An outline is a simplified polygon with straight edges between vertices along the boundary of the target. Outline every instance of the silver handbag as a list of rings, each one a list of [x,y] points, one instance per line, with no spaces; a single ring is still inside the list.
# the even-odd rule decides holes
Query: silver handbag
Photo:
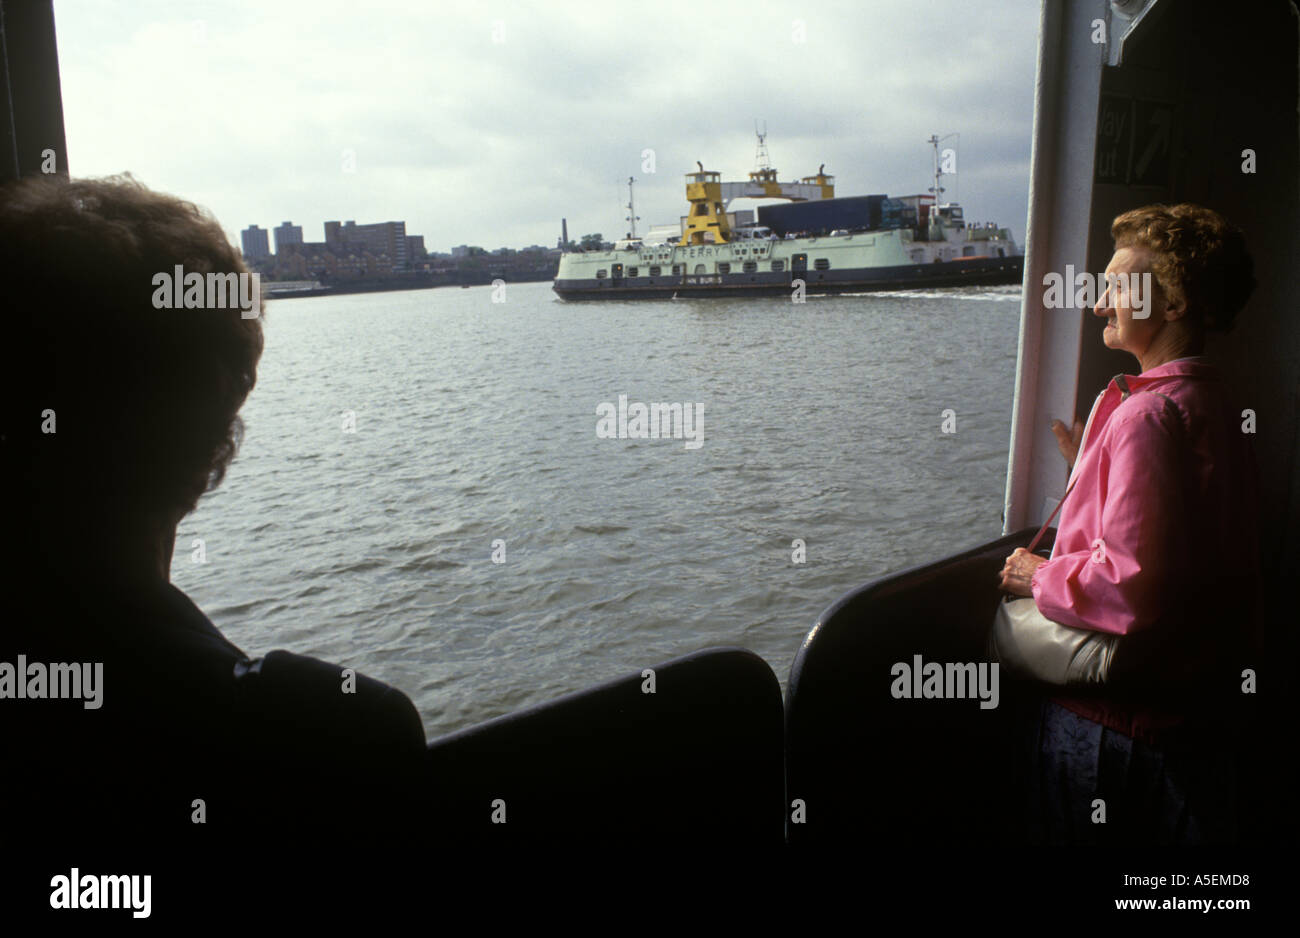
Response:
[[[1058,686],[1094,686],[1107,684],[1121,635],[1071,627],[1052,621],[1040,612],[1033,597],[1017,598],[1005,595],[998,605],[988,643],[988,656],[1014,675]],[[1026,548],[1032,553],[1074,487],[1076,478],[1070,484],[1061,500]]]
[[[1031,597],[999,602],[989,641],[989,657],[1014,674],[1059,686],[1095,686],[1107,683],[1121,635],[1069,627],[1049,619],[1038,610],[1035,600]]]

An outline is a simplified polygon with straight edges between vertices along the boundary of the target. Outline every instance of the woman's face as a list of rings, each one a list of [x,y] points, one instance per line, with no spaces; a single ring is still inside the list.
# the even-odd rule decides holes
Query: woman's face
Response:
[[[1106,269],[1107,276],[1103,292],[1094,308],[1094,314],[1107,320],[1103,333],[1103,341],[1107,347],[1127,352],[1140,359],[1155,335],[1164,323],[1165,299],[1155,280],[1154,275],[1150,276],[1150,296],[1139,289],[1135,296],[1133,288],[1141,286],[1141,274],[1151,272],[1149,252],[1141,247],[1124,247],[1116,251]]]

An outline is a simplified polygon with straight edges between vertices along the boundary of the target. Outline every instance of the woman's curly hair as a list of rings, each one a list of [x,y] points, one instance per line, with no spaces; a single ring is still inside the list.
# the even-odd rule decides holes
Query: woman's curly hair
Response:
[[[1243,308],[1254,289],[1253,261],[1247,250],[1244,235],[1216,212],[1198,205],[1185,203],[1174,205],[1151,205],[1125,212],[1114,219],[1111,229],[1116,248],[1145,247],[1152,253],[1152,274],[1171,302],[1185,298],[1190,319],[1210,331],[1228,332],[1233,327],[1237,313]]]
[[[254,317],[244,318],[238,308],[154,308],[155,276],[181,266],[185,273],[247,273],[247,269],[216,221],[189,201],[153,191],[129,176],[74,180],[59,176],[27,178],[0,188],[0,282],[9,298],[4,351],[0,355],[4,400],[0,407],[4,481],[14,498],[36,501],[46,511],[130,514],[175,521],[193,508],[201,495],[220,484],[244,431],[237,413],[253,387],[263,345],[261,296]]]

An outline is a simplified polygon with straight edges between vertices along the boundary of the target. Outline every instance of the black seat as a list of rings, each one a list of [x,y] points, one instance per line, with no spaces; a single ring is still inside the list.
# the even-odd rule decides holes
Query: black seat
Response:
[[[654,693],[646,693],[643,671],[442,737],[429,744],[431,827],[438,837],[484,844],[500,840],[535,841],[676,843],[693,842],[780,844],[783,838],[782,705],[779,682],[765,660],[740,648],[707,649],[654,667]]]
[[[983,710],[976,699],[894,699],[891,667],[898,662],[979,662],[986,661],[985,642],[999,596],[997,575],[1009,553],[1028,544],[1036,530],[1026,529],[939,561],[883,578],[851,591],[829,607],[809,632],[793,663],[787,694],[787,798],[803,802],[803,821],[788,823],[790,842],[837,840],[907,844],[1017,842],[1015,735],[1013,725],[1021,708],[1031,703],[1028,690],[1001,679],[998,707]]]

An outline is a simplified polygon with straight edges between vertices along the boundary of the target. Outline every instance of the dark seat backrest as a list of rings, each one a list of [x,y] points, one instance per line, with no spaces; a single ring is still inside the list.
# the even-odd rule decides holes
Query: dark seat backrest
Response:
[[[856,841],[900,837],[905,844],[924,836],[941,843],[985,841],[1006,835],[1006,814],[994,804],[1005,797],[1015,737],[1008,725],[1017,704],[1010,682],[1000,681],[998,708],[982,709],[976,699],[896,699],[891,692],[895,663],[934,662],[986,662],[985,642],[999,596],[997,575],[1009,553],[1028,543],[1035,530],[1027,529],[940,561],[877,580],[845,595],[823,613],[796,655],[787,691],[787,797],[804,803],[804,820],[788,826],[790,841],[835,839]]]
[[[739,648],[708,649],[653,667],[653,694],[649,676],[643,671],[440,738],[429,745],[429,803],[435,810],[434,835],[486,844],[494,840],[607,841],[641,837],[643,843],[719,842],[782,842],[782,706],[779,684],[770,667],[759,656]]]

